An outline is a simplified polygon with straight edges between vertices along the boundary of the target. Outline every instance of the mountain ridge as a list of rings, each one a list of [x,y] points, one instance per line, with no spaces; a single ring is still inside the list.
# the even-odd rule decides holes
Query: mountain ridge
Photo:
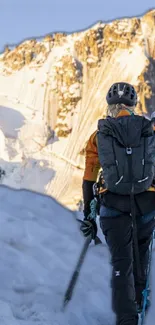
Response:
[[[142,16],[115,20],[106,24],[101,22],[86,30],[68,35],[61,33],[46,36],[42,41],[32,40],[25,41],[12,50],[8,48],[0,56],[0,105],[5,106],[19,110],[25,116],[25,122],[19,129],[16,141],[20,143],[18,151],[18,158],[22,150],[23,161],[36,158],[36,154],[43,159],[46,155],[48,163],[52,165],[54,161],[55,176],[46,185],[45,191],[67,205],[75,206],[74,201],[78,202],[81,197],[81,183],[85,161],[84,154],[87,141],[92,132],[96,131],[98,119],[105,115],[106,107],[106,92],[112,83],[120,80],[132,83],[138,92],[138,104],[136,110],[137,114],[151,114],[155,106],[155,8]],[[34,184],[33,189],[37,190],[37,185]],[[20,186],[24,186],[21,180]]]

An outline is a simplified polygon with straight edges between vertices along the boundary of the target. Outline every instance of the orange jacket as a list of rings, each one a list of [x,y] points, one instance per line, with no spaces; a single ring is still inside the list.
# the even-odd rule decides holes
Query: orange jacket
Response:
[[[90,137],[86,147],[85,165],[85,169],[83,179],[86,180],[92,181],[96,181],[99,170],[101,167],[99,160],[97,146],[97,141],[96,143],[97,138],[96,137],[97,131],[95,131]]]
[[[96,138],[97,131],[95,131],[90,137],[87,144],[86,148],[85,163],[85,168],[84,173],[83,180],[93,181],[96,182],[99,170],[100,170],[101,166],[99,161],[97,145],[97,136]],[[118,116],[124,116],[129,115],[129,112],[125,110],[122,110],[119,114]],[[155,187],[151,187],[147,190],[151,191],[155,191]],[[155,126],[154,129],[155,131]]]

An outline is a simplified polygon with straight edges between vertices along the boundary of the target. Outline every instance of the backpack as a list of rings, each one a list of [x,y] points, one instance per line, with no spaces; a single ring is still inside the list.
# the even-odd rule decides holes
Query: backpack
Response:
[[[130,116],[125,116],[116,118],[108,117],[105,119],[100,119],[98,122],[97,141],[99,160],[102,168],[103,176],[107,190],[117,194],[128,195],[132,193],[137,194],[146,191],[152,184],[155,174],[155,137],[153,127],[153,122],[141,116],[132,115]]]

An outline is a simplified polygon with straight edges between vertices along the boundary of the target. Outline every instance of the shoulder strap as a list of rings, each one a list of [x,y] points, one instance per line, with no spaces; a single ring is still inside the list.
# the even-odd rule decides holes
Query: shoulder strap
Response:
[[[141,277],[141,271],[140,258],[138,244],[137,229],[136,216],[135,207],[134,190],[133,174],[132,157],[132,148],[127,146],[126,151],[128,162],[129,177],[131,184],[130,200],[131,214],[133,226],[133,237],[134,253],[135,257],[136,265],[137,278],[140,279]]]

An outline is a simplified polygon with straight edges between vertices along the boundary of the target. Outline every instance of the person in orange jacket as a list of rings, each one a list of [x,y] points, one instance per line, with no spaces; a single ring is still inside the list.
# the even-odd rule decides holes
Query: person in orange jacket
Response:
[[[94,197],[93,186],[96,182],[100,168],[105,178],[103,193],[100,197],[100,206],[99,210],[100,220],[100,225],[104,235],[111,254],[112,272],[111,284],[112,290],[112,308],[116,316],[116,325],[138,325],[138,313],[142,307],[142,293],[145,288],[146,282],[146,273],[148,262],[148,257],[149,247],[155,226],[155,193],[153,184],[154,180],[154,158],[147,158],[152,159],[148,168],[144,158],[141,160],[141,164],[135,160],[134,169],[133,173],[138,173],[143,168],[143,177],[137,181],[135,188],[134,203],[137,231],[137,239],[140,261],[141,275],[137,277],[133,246],[133,221],[131,215],[131,196],[129,190],[130,183],[125,180],[126,175],[122,175],[118,177],[118,181],[114,183],[115,175],[115,170],[124,167],[128,173],[128,177],[132,177],[130,174],[131,166],[123,165],[123,161],[129,158],[113,159],[112,154],[113,150],[118,155],[124,155],[124,150],[120,151],[122,147],[121,141],[125,141],[130,142],[130,138],[134,137],[131,141],[139,141],[139,145],[135,145],[136,149],[141,150],[132,159],[138,159],[142,151],[145,156],[150,149],[155,157],[155,145],[154,128],[150,121],[136,115],[135,110],[137,102],[137,95],[133,86],[127,83],[122,82],[111,85],[106,97],[107,101],[107,118],[99,122],[100,130],[95,131],[90,137],[86,149],[86,154],[85,169],[83,179],[84,220],[81,226],[81,230],[85,236],[92,235],[93,240],[95,238],[97,231],[96,221],[91,219],[90,203]],[[144,135],[143,139],[149,136],[144,147],[138,133],[141,127]],[[127,146],[125,154],[131,157],[132,148]],[[124,133],[124,129],[131,131],[129,136]],[[107,167],[109,158],[112,163]],[[131,122],[134,124],[129,128]],[[123,193],[123,186],[126,187]],[[118,137],[120,142],[118,143]]]

